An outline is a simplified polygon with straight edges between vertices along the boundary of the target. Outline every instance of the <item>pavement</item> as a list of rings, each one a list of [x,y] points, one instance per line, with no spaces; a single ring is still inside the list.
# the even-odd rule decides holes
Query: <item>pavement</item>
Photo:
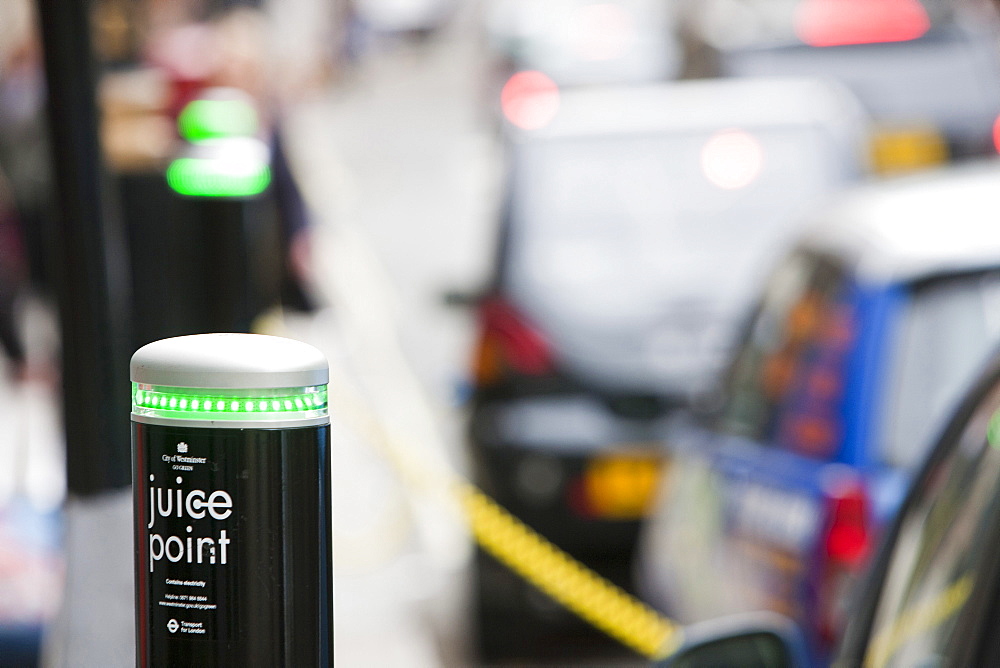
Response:
[[[333,375],[353,389],[387,432],[398,436],[416,459],[431,468],[463,472],[460,392],[473,336],[469,317],[444,308],[441,296],[451,288],[476,288],[484,279],[490,256],[499,171],[496,140],[481,123],[477,92],[481,62],[470,16],[461,16],[448,32],[428,44],[403,44],[373,53],[330,92],[298,107],[289,118],[289,148],[301,186],[316,215],[312,252],[312,280],[325,308],[307,318],[284,314],[275,327],[321,348],[331,360]],[[437,497],[403,486],[398,471],[377,451],[334,417],[334,487],[337,663],[344,666],[469,666],[466,591],[471,545],[457,508]]]
[[[440,295],[451,288],[470,289],[483,279],[490,248],[498,162],[493,138],[480,122],[476,92],[479,63],[475,35],[465,18],[438,40],[377,50],[334,87],[289,110],[286,128],[290,158],[313,215],[310,284],[320,306],[312,313],[269,312],[258,322],[258,331],[287,335],[314,344],[327,354],[334,378],[358,396],[386,430],[399,436],[423,463],[445,470],[462,470],[460,389],[472,334],[467,316],[443,308]],[[335,659],[338,666],[454,666],[470,664],[465,600],[471,545],[456,508],[436,496],[416,493],[404,485],[397,471],[341,416],[333,415],[335,609]],[[66,498],[59,407],[53,384],[42,379],[16,385],[7,375],[0,385],[0,421],[16,428],[0,430],[0,458],[18,465],[0,468],[0,508],[11,509],[14,499],[28,499],[38,517],[60,517],[63,553],[56,550],[30,590],[46,592],[37,614],[47,617],[62,602],[45,640],[44,663],[50,666],[97,667],[132,666],[134,658],[131,495],[126,489],[91,498]],[[25,324],[32,347],[41,356],[55,356],[58,344],[53,314],[42,302],[27,300]],[[17,572],[5,567],[0,546],[0,614]]]

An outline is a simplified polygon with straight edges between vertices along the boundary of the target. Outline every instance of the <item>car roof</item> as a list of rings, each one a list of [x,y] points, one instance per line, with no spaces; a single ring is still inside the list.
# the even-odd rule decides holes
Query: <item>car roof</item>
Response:
[[[882,282],[908,282],[939,274],[1000,266],[1000,158],[987,161],[873,183],[851,190],[815,219],[799,247],[836,256],[852,264],[860,279]]]
[[[636,86],[604,87],[561,90],[558,110],[551,122],[541,129],[523,130],[508,126],[510,137],[517,141],[641,133],[676,132],[734,127],[755,127],[793,124],[808,125],[821,124],[858,131],[866,122],[864,113],[852,94],[840,84],[810,77],[749,77],[737,79],[688,80]]]

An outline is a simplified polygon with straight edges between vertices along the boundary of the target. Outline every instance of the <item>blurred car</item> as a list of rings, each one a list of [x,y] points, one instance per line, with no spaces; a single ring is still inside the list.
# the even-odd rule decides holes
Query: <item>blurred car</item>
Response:
[[[453,0],[352,0],[351,7],[354,19],[360,22],[364,28],[380,35],[397,35],[408,34],[427,37],[446,24],[455,12],[457,3]]]
[[[996,129],[1000,106],[1000,53],[997,42],[996,12],[985,3],[954,3],[929,0],[708,0],[689,5],[694,8],[684,23],[697,38],[689,41],[706,45],[696,57],[708,62],[701,67],[721,76],[816,76],[836,79],[850,88],[881,127],[881,132],[873,137],[872,156],[883,171],[939,164],[949,159],[996,153]]]
[[[898,509],[908,483],[965,387],[971,383],[1000,339],[1000,197],[1000,161],[889,181],[861,188],[816,218],[816,225],[776,268],[735,354],[717,409],[676,415],[667,435],[671,461],[658,508],[643,535],[637,572],[645,598],[685,624],[759,608],[779,612],[801,624],[814,656],[823,657],[841,630],[846,594],[867,562],[877,538]]]
[[[1000,648],[995,631],[1000,619],[1000,579],[995,550],[1000,538],[1000,359],[995,356],[983,375],[966,395],[918,474],[900,511],[887,533],[860,594],[849,610],[851,622],[839,648],[834,666],[987,666],[1000,664]],[[797,668],[810,665],[801,645],[802,633],[786,620],[751,615],[740,619],[718,620],[693,628],[686,647],[659,666],[752,665]]]
[[[631,550],[658,476],[660,427],[668,410],[712,378],[765,267],[794,234],[803,209],[860,176],[864,118],[844,90],[807,79],[683,82],[649,87],[565,92],[550,119],[531,131],[512,131],[508,180],[494,278],[478,306],[479,338],[475,355],[469,437],[476,481],[510,510],[565,549],[623,585],[630,581]],[[555,646],[547,632],[576,621],[486,555],[479,555],[477,577],[480,623],[485,653],[514,651],[517,639],[535,647]]]
[[[601,2],[590,0],[493,0],[483,11],[488,70],[485,78],[488,113],[493,117],[505,116],[508,122],[519,123],[516,114],[512,119],[509,110],[521,98],[548,88],[563,89],[582,86],[640,84],[674,79],[681,67],[681,49],[676,37],[674,3],[663,0],[608,0]]]
[[[488,5],[485,14],[486,38],[491,51],[503,57],[516,70],[542,70],[560,86],[576,86],[594,84],[644,83],[669,78],[676,74],[680,65],[680,50],[672,31],[674,12],[671,3],[660,0],[610,0],[603,2],[588,0],[551,0],[542,4],[531,0],[496,0]]]

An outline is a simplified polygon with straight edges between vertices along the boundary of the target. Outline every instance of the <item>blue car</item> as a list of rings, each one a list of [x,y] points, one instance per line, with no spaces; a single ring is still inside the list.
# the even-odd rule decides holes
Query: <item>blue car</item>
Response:
[[[638,566],[640,588],[650,601],[683,623],[690,623],[741,612],[769,609],[794,619],[804,630],[814,658],[822,662],[840,633],[849,590],[868,561],[881,531],[897,511],[910,479],[966,386],[975,378],[1000,338],[1000,162],[866,185],[819,215],[816,224],[777,267],[736,350],[717,400],[676,417],[668,431],[670,467],[662,486],[659,506],[643,535]]]

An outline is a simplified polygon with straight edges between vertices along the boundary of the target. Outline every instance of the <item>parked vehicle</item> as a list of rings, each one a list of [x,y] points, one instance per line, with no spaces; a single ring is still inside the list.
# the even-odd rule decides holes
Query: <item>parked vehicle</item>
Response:
[[[872,155],[875,166],[885,171],[937,165],[950,159],[997,153],[995,130],[1000,109],[1000,51],[996,45],[997,13],[990,3],[948,3],[935,0],[708,0],[688,5],[692,10],[685,20],[691,43],[704,45],[696,55],[705,71],[721,76],[814,76],[834,79],[851,88],[881,129],[873,138]]]
[[[565,92],[551,121],[533,131],[511,131],[510,168],[494,277],[478,307],[479,330],[470,421],[470,444],[476,482],[528,524],[617,582],[628,584],[635,538],[657,480],[662,422],[667,412],[696,387],[708,384],[723,358],[734,329],[772,258],[794,236],[803,209],[860,176],[864,121],[851,97],[842,90],[808,79],[686,82],[638,88]],[[477,602],[484,653],[530,652],[550,645],[552,629],[585,627],[483,553],[477,561]]]
[[[1000,620],[1000,578],[995,549],[1000,540],[1000,359],[995,355],[983,375],[967,394],[928,457],[890,529],[860,593],[850,609],[850,624],[833,664],[839,666],[988,666],[1000,663],[1000,647],[995,630]],[[751,615],[712,622],[692,628],[687,645],[659,666],[756,665],[796,668],[809,666],[800,631],[789,620],[769,616]]]
[[[843,625],[846,594],[868,561],[879,535],[898,510],[911,477],[961,395],[1000,340],[1000,210],[1000,161],[867,185],[815,217],[815,226],[778,266],[766,288],[731,363],[717,409],[675,417],[668,436],[671,464],[657,509],[643,538],[638,570],[646,598],[685,624],[760,609],[782,613],[801,624],[814,657],[824,658]]]
[[[369,30],[379,36],[408,35],[426,38],[447,24],[456,11],[457,3],[452,0],[353,0],[349,6],[353,20],[358,22],[356,29]]]

